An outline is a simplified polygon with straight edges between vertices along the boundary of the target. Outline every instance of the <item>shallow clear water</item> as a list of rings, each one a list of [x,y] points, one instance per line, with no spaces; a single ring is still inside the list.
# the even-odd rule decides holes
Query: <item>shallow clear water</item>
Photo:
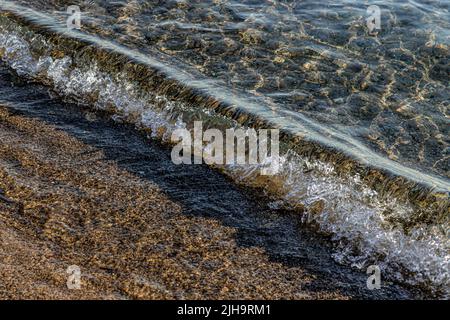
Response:
[[[356,139],[385,157],[449,178],[449,84],[450,4],[446,1],[376,1],[381,10],[381,30],[375,35],[370,35],[366,23],[368,3],[357,1],[215,1],[81,1],[83,30],[96,36],[111,39],[143,52],[158,51],[174,59],[171,64],[184,63],[192,66],[208,79],[221,80],[223,85],[240,95],[258,96],[273,108],[293,110]],[[66,1],[22,1],[28,6],[65,18]]]
[[[336,246],[335,259],[361,269],[372,263],[379,263],[389,274],[390,278],[447,292],[449,283],[448,194],[450,189],[449,172],[449,4],[445,2],[381,1],[376,3],[381,9],[381,31],[370,35],[365,22],[367,5],[358,1],[333,2],[293,1],[218,1],[87,1],[81,5],[83,32],[67,32],[64,26],[66,1],[15,1],[36,10],[22,13],[38,24],[49,25],[53,31],[121,54],[127,58],[121,62],[136,61],[162,71],[167,77],[237,106],[245,113],[255,114],[315,144],[328,146],[371,168],[384,169],[402,181],[422,184],[440,191],[441,203],[431,206],[405,201],[394,191],[384,194],[371,188],[366,179],[355,171],[343,176],[336,173],[338,164],[304,158],[291,151],[284,154],[281,173],[270,182],[260,179],[255,168],[227,167],[224,171],[239,182],[250,186],[265,187],[268,194],[278,194],[273,207],[291,207],[301,203],[307,209],[302,219],[331,237]],[[61,48],[42,37],[20,29],[2,28],[0,35],[0,52],[7,63],[21,75],[50,84],[57,93],[82,103],[115,112],[115,120],[127,120],[144,129],[149,128],[152,136],[166,139],[172,129],[190,125],[190,113],[201,119],[220,116],[213,112],[169,98],[156,92],[143,90],[128,78],[129,69],[114,73],[98,65],[95,57]],[[4,9],[15,9],[6,1],[0,1]],[[160,86],[171,86],[163,81]]]

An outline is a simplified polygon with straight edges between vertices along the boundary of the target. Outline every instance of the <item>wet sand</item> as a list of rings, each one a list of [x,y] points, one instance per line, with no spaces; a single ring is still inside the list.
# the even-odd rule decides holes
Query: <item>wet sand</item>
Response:
[[[242,190],[218,173],[204,166],[174,166],[170,160],[170,150],[144,137],[129,126],[113,123],[107,116],[52,98],[44,87],[23,83],[2,69],[0,75],[0,197],[0,299],[11,299],[373,299],[414,297],[410,292],[395,285],[385,283],[382,290],[370,291],[366,288],[366,274],[335,264],[331,257],[332,249],[326,240],[318,237],[301,225],[299,217],[292,213],[272,210],[250,190]],[[66,285],[67,277],[66,268],[77,264],[81,270],[81,290],[69,290]]]

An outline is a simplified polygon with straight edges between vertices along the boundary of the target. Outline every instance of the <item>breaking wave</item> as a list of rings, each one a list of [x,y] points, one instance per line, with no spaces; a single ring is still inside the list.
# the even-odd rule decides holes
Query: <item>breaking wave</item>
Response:
[[[326,154],[326,149],[316,148],[318,155],[310,156],[293,147],[298,141],[284,141],[280,172],[274,176],[261,176],[258,165],[249,166],[229,165],[217,168],[240,184],[263,190],[271,200],[270,205],[276,209],[297,211],[302,222],[329,237],[335,246],[334,258],[339,262],[364,270],[370,265],[380,265],[384,279],[410,284],[442,297],[448,297],[450,281],[450,259],[448,233],[448,183],[443,182],[436,192],[429,188],[421,188],[402,177],[387,178],[377,170],[369,169],[361,173],[342,157],[333,162],[328,156],[321,156],[320,153]],[[128,74],[131,69],[113,72],[107,70],[91,55],[82,56],[63,51],[43,35],[5,16],[0,16],[0,58],[20,76],[49,85],[56,94],[81,104],[111,112],[113,120],[130,122],[153,138],[168,142],[172,131],[178,128],[190,128],[194,120],[202,120],[210,126],[232,127],[241,126],[243,113],[228,115],[197,104],[171,98],[154,90],[145,90]],[[413,198],[410,191],[403,191],[409,186],[416,191]],[[174,82],[160,82],[160,86],[169,86]],[[125,64],[130,62],[121,60]]]

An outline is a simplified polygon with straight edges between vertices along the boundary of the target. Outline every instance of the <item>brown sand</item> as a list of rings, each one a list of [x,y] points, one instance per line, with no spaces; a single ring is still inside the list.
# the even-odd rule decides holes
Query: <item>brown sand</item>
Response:
[[[329,249],[296,224],[284,227],[283,221],[272,227],[276,220],[289,221],[289,217],[277,212],[268,214],[274,219],[264,220],[259,201],[237,195],[240,191],[214,173],[203,170],[198,176],[193,168],[182,168],[174,177],[161,175],[158,170],[174,170],[164,157],[152,159],[148,156],[166,152],[140,138],[131,138],[136,134],[111,124],[107,119],[95,122],[96,115],[74,106],[58,104],[45,105],[45,93],[36,96],[39,87],[29,86],[4,90],[4,97],[27,90],[34,93],[40,107],[35,103],[0,109],[0,299],[290,299],[407,298],[410,294],[395,286],[386,286],[384,290],[370,291],[365,287],[365,275],[333,263]],[[237,212],[236,223],[229,223],[219,214],[198,214],[198,208],[182,198],[191,198],[207,204],[204,208],[215,208],[211,201],[234,206],[231,211],[224,211],[224,216]],[[72,264],[81,268],[81,290],[69,290],[66,283],[69,275],[65,272]],[[133,174],[130,166],[138,161],[154,178]],[[201,178],[195,189],[188,188]],[[115,142],[113,149],[104,146]],[[245,220],[252,213],[254,218]]]
[[[79,298],[147,298],[151,299],[200,298],[346,298],[332,292],[317,292],[311,295],[301,290],[301,285],[311,280],[311,276],[297,268],[284,268],[281,264],[269,262],[262,249],[239,248],[233,238],[234,230],[223,226],[213,220],[182,216],[179,205],[171,201],[154,186],[118,168],[115,163],[104,160],[101,153],[62,132],[58,131],[35,120],[10,115],[6,109],[0,109],[0,185],[7,199],[14,200],[15,205],[0,201],[0,235],[2,244],[0,250],[0,298],[47,298],[52,299]],[[82,290],[68,290],[66,268],[71,265],[79,265],[82,273]]]

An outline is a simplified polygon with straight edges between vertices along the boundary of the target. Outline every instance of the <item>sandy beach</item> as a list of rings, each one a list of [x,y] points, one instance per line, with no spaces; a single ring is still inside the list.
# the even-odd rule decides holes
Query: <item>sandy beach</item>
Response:
[[[347,299],[408,298],[410,293],[393,285],[374,291],[366,289],[366,275],[337,264],[331,259],[331,249],[327,243],[299,225],[298,218],[287,212],[272,211],[261,201],[257,201],[216,172],[202,165],[179,169],[168,161],[171,152],[155,142],[150,141],[126,125],[115,124],[103,116],[51,98],[43,87],[19,82],[3,70],[1,85],[3,98],[13,97],[17,103],[0,107],[0,242],[0,298],[5,299],[311,299]],[[68,277],[66,270],[70,265],[78,265],[81,271],[81,290],[69,290],[66,284]],[[19,95],[28,97],[25,104],[20,102]],[[210,193],[216,194],[203,201]]]

